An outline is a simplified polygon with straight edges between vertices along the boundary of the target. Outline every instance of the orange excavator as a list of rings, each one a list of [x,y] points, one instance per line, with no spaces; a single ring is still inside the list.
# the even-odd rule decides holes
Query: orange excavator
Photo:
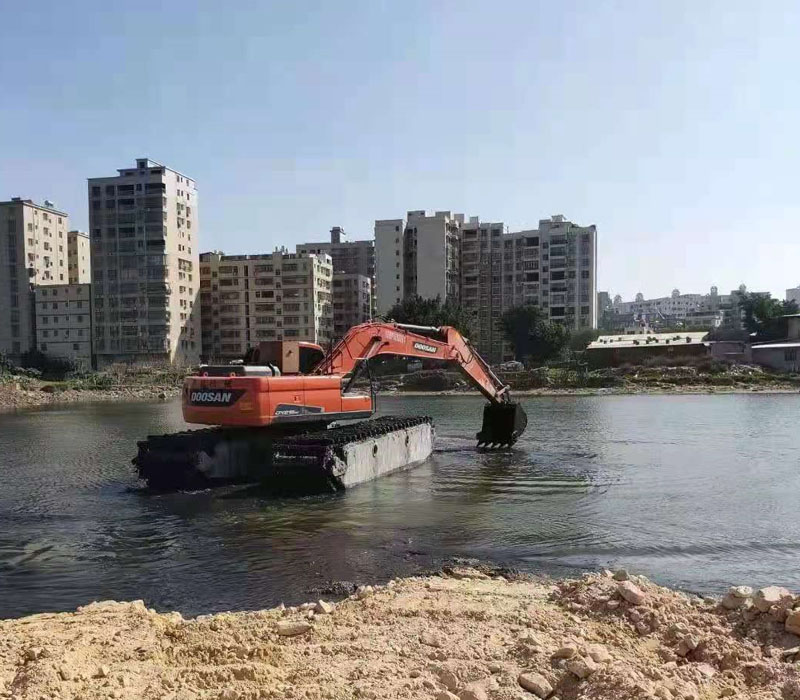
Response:
[[[249,350],[243,361],[225,365],[202,365],[184,381],[182,397],[183,416],[187,422],[215,427],[151,437],[138,443],[139,453],[133,461],[140,477],[153,489],[200,489],[219,484],[256,481],[273,484],[296,482],[300,490],[308,491],[313,482],[337,490],[362,477],[348,475],[349,449],[406,430],[406,439],[389,456],[373,444],[373,456],[382,462],[381,472],[401,466],[403,459],[417,460],[430,454],[431,445],[413,454],[408,432],[433,422],[427,416],[370,418],[376,410],[376,393],[370,372],[370,360],[387,355],[443,360],[455,364],[486,398],[482,428],[477,434],[478,448],[511,447],[526,428],[528,418],[519,404],[512,402],[508,389],[473,347],[454,327],[424,327],[385,322],[370,322],[354,327],[326,354],[317,344],[294,341],[263,342]]]
[[[509,390],[467,340],[453,327],[426,327],[384,322],[370,322],[353,327],[326,356],[317,344],[292,341],[265,342],[250,350],[242,363],[229,365],[201,365],[197,372],[186,379],[183,390],[183,415],[186,422],[210,425],[260,427],[313,425],[317,427],[338,421],[369,418],[376,409],[374,391],[365,392],[359,389],[357,380],[369,371],[369,361],[379,356],[390,355],[442,360],[455,364],[489,402],[484,408],[482,429],[477,433],[478,446],[495,447],[511,446],[525,429],[528,420],[520,405],[511,401]]]

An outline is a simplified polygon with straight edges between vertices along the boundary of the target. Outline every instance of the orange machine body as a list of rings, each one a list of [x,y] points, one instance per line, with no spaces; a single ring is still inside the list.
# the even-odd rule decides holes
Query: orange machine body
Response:
[[[183,416],[187,422],[211,425],[256,426],[302,422],[330,422],[343,419],[361,419],[370,417],[374,411],[370,394],[342,392],[342,375],[237,376],[203,376],[197,375],[186,378],[183,390]]]

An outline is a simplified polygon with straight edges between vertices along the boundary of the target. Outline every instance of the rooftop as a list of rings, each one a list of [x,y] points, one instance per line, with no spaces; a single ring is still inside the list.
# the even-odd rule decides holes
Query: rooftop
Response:
[[[700,345],[708,334],[705,330],[698,332],[632,334],[628,335],[622,334],[600,336],[589,345],[587,349],[647,347],[653,345]]]

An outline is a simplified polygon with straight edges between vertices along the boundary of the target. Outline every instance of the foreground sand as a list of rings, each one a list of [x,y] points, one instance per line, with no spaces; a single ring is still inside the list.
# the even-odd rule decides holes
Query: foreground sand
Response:
[[[606,573],[563,582],[492,577],[471,569],[454,569],[444,576],[400,580],[372,590],[368,588],[332,607],[325,602],[297,608],[205,616],[191,620],[147,610],[142,603],[95,602],[72,613],[44,614],[0,622],[0,696],[18,698],[168,698],[173,700],[283,698],[415,698],[477,700],[608,698],[708,699],[721,697],[800,699],[800,667],[795,659],[800,638],[787,632],[785,620],[798,599],[779,593],[772,601],[749,597],[745,588],[725,602],[736,609],[661,588],[639,577],[619,582]]]

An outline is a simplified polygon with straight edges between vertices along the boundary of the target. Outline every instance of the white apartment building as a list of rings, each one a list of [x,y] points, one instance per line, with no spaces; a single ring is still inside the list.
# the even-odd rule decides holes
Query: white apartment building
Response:
[[[5,353],[15,357],[36,347],[36,337],[33,290],[38,286],[68,283],[68,249],[67,232],[69,225],[67,214],[57,210],[51,202],[47,201],[42,205],[18,197],[0,203],[0,302],[0,353]]]
[[[88,180],[94,324],[94,348],[99,367],[114,362],[167,362],[180,365],[198,363],[201,351],[198,266],[198,208],[196,184],[193,179],[149,159],[139,158],[134,168],[118,169],[118,176],[94,178]]]
[[[440,211],[430,214],[423,210],[408,211],[405,219],[375,220],[375,272],[377,313],[383,315],[405,297],[418,295],[424,298],[440,297],[443,302],[449,298],[459,299],[460,287],[460,234],[464,219],[464,214],[455,214],[449,211]]]
[[[92,360],[91,309],[91,284],[60,284],[56,285],[39,286],[35,290],[35,311],[37,343],[38,349],[49,356],[72,359],[85,368],[91,367]]]
[[[70,284],[87,284],[91,282],[91,264],[90,241],[88,233],[75,230],[67,232],[68,250],[68,275]]]
[[[241,358],[249,347],[266,340],[300,340],[325,344],[331,339],[333,330],[332,285],[332,263],[329,254],[307,255],[278,250],[271,254],[251,255],[225,255],[219,252],[203,253],[200,257],[200,299],[204,356],[208,360]]]
[[[367,322],[372,318],[372,293],[371,278],[365,275],[351,273],[333,272],[333,336],[336,341],[343,337],[351,327]]]
[[[791,288],[786,290],[786,298],[785,296],[786,301],[793,301],[800,306],[800,286],[795,288]]]
[[[649,299],[645,299],[640,292],[635,301],[618,303],[615,307],[617,313],[626,314],[632,313],[638,315],[644,315],[653,321],[661,317],[685,318],[687,314],[707,308],[707,295],[699,294],[681,294],[678,289],[674,289],[670,296]]]

